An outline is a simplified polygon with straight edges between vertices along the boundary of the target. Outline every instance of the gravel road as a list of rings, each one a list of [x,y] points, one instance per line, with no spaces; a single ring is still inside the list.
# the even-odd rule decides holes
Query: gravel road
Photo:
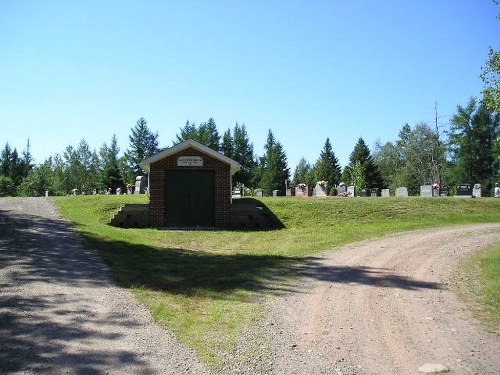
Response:
[[[452,374],[500,374],[500,344],[497,335],[485,332],[455,295],[450,284],[458,262],[474,251],[500,240],[500,223],[417,231],[354,244],[318,257],[307,259],[295,270],[300,277],[298,284],[287,284],[284,293],[263,300],[268,312],[267,317],[249,328],[242,336],[234,353],[226,358],[221,374],[325,374],[342,375],[415,374],[447,368]],[[105,266],[95,252],[87,249],[68,223],[60,219],[57,210],[48,200],[41,198],[0,198],[0,373],[15,374],[208,374],[193,351],[177,342],[173,336],[153,323],[150,315],[129,291],[114,285]]]
[[[126,290],[115,285],[111,280],[108,270],[94,251],[86,249],[82,241],[67,222],[61,220],[56,208],[45,198],[0,198],[0,373],[9,374],[204,374],[205,370],[193,351],[177,342],[174,337],[154,324],[148,311]]]
[[[296,270],[302,277],[295,290],[268,301],[269,318],[256,327],[251,328],[242,342],[251,342],[269,353],[267,357],[253,355],[260,360],[248,360],[249,349],[244,345],[240,349],[249,363],[245,373],[300,374],[357,374],[376,375],[429,373],[448,370],[451,374],[500,374],[500,343],[497,335],[484,331],[453,292],[453,276],[459,261],[473,252],[500,240],[500,223],[416,231],[350,245],[318,258],[310,259]]]

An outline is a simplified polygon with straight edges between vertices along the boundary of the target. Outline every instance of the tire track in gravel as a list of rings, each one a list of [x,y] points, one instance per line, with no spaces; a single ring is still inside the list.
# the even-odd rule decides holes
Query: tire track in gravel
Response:
[[[450,276],[460,260],[477,250],[500,240],[500,224],[486,224],[411,232],[346,246],[298,269],[299,274],[303,276],[296,291],[279,297],[270,303],[270,319],[261,326],[271,343],[275,354],[272,369],[274,374],[418,374],[419,367],[427,363],[443,364],[454,374],[500,374],[500,346],[498,337],[482,329],[449,287]]]

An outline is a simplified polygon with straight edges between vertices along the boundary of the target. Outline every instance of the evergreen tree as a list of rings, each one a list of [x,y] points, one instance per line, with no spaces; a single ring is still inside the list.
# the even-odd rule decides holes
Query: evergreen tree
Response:
[[[206,122],[204,122],[197,127],[195,123],[191,123],[187,121],[184,127],[180,129],[180,134],[176,134],[176,141],[174,141],[174,145],[190,139],[198,142],[216,151],[220,151],[220,136],[217,129],[215,121],[212,117]]]
[[[364,172],[363,180],[366,184],[368,188],[382,188],[384,184],[381,173],[377,166],[374,162],[369,149],[363,139],[359,138],[350,156],[350,163],[346,168],[344,172],[344,176],[348,178],[353,175],[351,170],[355,165],[358,160]]]
[[[208,121],[201,124],[198,129],[198,134],[199,142],[215,151],[219,151],[220,147],[220,136],[217,129],[215,121],[212,117]]]
[[[289,180],[290,174],[287,164],[287,158],[282,145],[275,139],[271,130],[269,130],[265,149],[266,153],[264,159],[264,165],[261,183],[261,188],[268,194],[272,194],[272,190],[277,190],[280,195],[285,195],[285,182]]]
[[[1,175],[11,178],[12,154],[12,150],[8,142],[5,146],[1,153],[0,172]]]
[[[220,151],[226,156],[230,158],[234,158],[234,145],[233,138],[231,134],[231,130],[227,129],[224,133],[222,138],[221,149]]]
[[[134,183],[137,175],[143,175],[144,173],[140,167],[140,163],[147,158],[159,152],[158,133],[153,133],[149,128],[145,119],[141,117],[136,123],[135,127],[131,128],[131,134],[129,137],[129,147],[125,153],[126,174],[124,176],[127,183]]]
[[[314,167],[317,181],[326,181],[327,183],[328,189],[330,189],[337,185],[340,181],[341,177],[341,170],[338,159],[336,157],[333,151],[329,138],[327,138],[324,146],[320,154],[320,157],[316,163]]]
[[[241,167],[240,171],[236,172],[233,178],[234,184],[240,183],[246,186],[252,186],[252,177],[255,164],[253,150],[253,145],[250,141],[244,123],[240,126],[236,122],[233,132],[233,148],[234,150],[232,158],[239,163],[240,163]]]
[[[119,164],[119,159],[118,155],[120,150],[117,144],[117,140],[116,135],[113,135],[109,148],[105,143],[100,150],[100,154],[102,162],[102,173],[101,182],[103,187],[112,189],[112,191],[116,191],[117,188],[123,188],[125,184],[124,184]]]
[[[174,145],[177,144],[181,143],[189,139],[196,140],[194,141],[199,141],[198,132],[197,128],[195,124],[196,123],[190,123],[188,119],[185,124],[184,127],[180,128],[180,134],[176,134],[176,141],[174,141]]]

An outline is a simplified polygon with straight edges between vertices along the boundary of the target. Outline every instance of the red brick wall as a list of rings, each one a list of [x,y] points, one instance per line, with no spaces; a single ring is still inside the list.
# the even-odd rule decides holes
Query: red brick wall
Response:
[[[150,184],[149,188],[150,194],[150,219],[152,227],[165,227],[166,210],[165,203],[165,171],[170,170],[211,170],[215,171],[215,223],[216,227],[225,228],[230,226],[230,213],[231,197],[230,174],[230,165],[192,148],[188,148],[177,153],[160,160],[150,165]],[[203,159],[203,167],[177,167],[177,160],[179,156],[201,156]]]

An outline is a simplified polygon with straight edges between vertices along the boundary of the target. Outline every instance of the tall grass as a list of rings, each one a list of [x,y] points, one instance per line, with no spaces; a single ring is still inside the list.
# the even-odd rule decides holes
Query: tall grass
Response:
[[[115,228],[106,224],[123,203],[147,203],[145,196],[81,196],[76,197],[53,198],[64,216],[72,221],[93,247],[99,250],[117,282],[133,290],[139,300],[147,306],[157,322],[175,333],[179,339],[196,349],[203,359],[217,367],[222,353],[231,351],[238,334],[247,322],[261,313],[259,302],[260,298],[292,288],[290,278],[298,266],[302,267],[314,262],[314,254],[352,242],[381,236],[399,231],[458,224],[500,221],[500,199],[414,198],[352,198],[348,199],[326,198],[267,198],[261,200],[283,223],[285,229],[270,231],[191,231]]]

